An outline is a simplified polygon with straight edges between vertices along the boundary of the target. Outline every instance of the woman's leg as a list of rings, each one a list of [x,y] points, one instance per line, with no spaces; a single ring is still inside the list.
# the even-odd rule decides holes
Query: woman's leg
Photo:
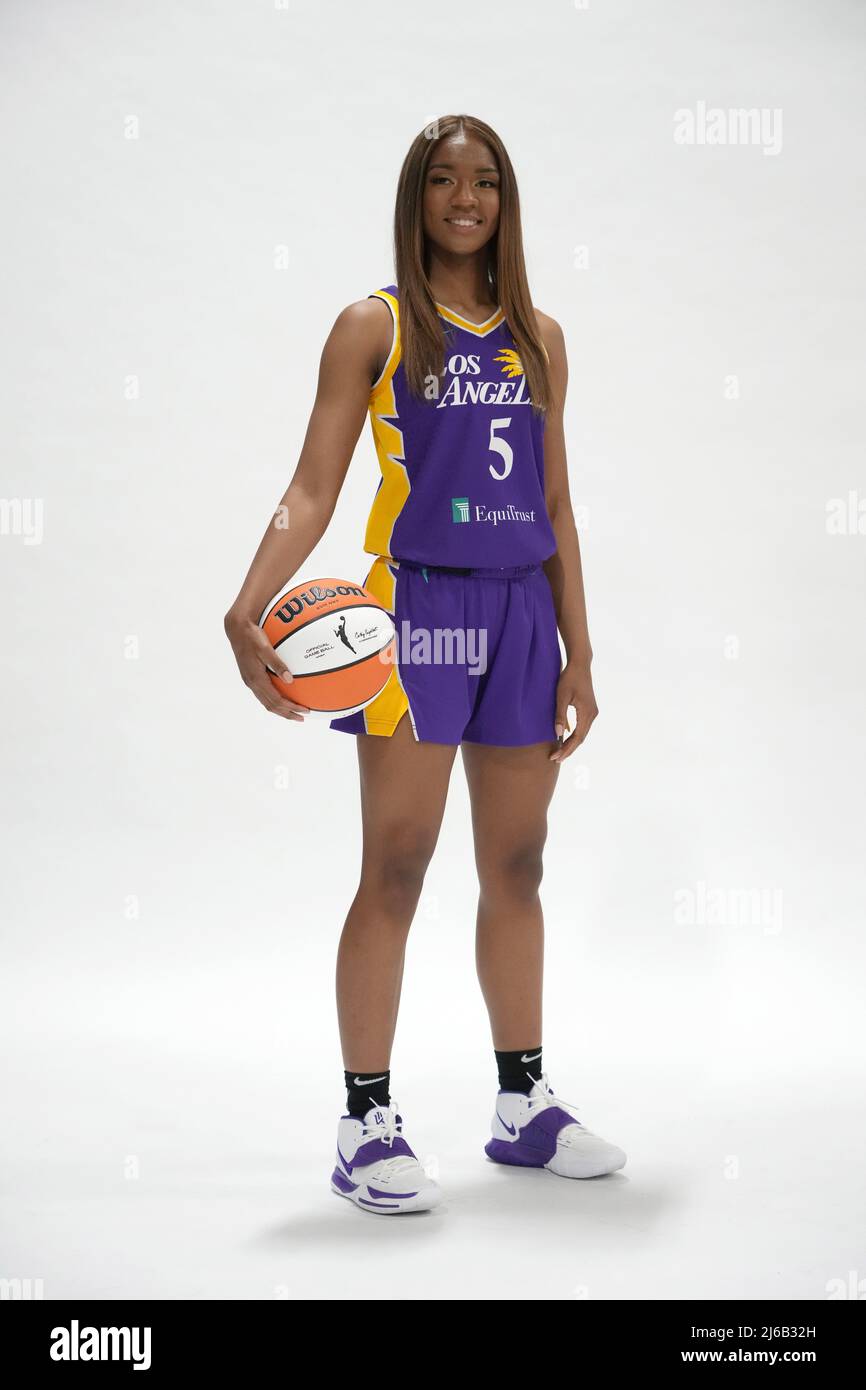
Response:
[[[490,1017],[495,1051],[513,1055],[500,1063],[535,1061],[540,1072],[541,1061],[526,1054],[523,1049],[540,1047],[542,1039],[543,918],[538,894],[548,809],[560,765],[549,761],[550,742],[518,749],[466,744],[462,747],[471,797],[480,893],[476,942],[478,973]],[[521,1083],[534,1082],[530,1088],[502,1077],[485,1152],[493,1161],[522,1168],[544,1168],[564,1178],[592,1178],[621,1169],[627,1160],[624,1151],[587,1129],[547,1085],[546,1076],[524,1072]]]
[[[495,1050],[510,1051],[542,1044],[543,917],[539,894],[548,810],[558,775],[558,764],[549,761],[551,742],[512,749],[464,742],[462,749],[471,803],[476,862],[480,888],[476,935],[476,960],[479,981],[489,1014]]]
[[[359,735],[357,740],[361,786],[363,849],[360,883],[342,932],[337,961],[337,1002],[344,1066],[362,1073],[388,1070],[399,1002],[406,940],[441,824],[456,746],[415,741],[408,716],[404,716],[392,736]]]

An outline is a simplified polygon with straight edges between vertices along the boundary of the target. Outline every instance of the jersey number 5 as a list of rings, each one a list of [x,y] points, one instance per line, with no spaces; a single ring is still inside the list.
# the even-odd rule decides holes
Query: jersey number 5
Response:
[[[503,471],[498,471],[492,462],[489,466],[489,471],[493,478],[500,481],[508,477],[512,469],[513,461],[513,450],[510,444],[504,439],[497,437],[496,433],[497,429],[505,429],[511,424],[511,417],[492,419],[490,425],[490,434],[489,449],[499,454],[503,461]]]

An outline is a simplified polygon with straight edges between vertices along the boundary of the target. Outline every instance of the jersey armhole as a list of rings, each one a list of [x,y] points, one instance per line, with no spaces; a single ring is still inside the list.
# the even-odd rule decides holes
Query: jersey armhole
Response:
[[[379,298],[387,305],[392,319],[392,342],[385,363],[379,376],[370,388],[370,397],[391,379],[398,363],[400,351],[399,326],[399,311],[394,297],[385,291],[375,291],[367,298]]]

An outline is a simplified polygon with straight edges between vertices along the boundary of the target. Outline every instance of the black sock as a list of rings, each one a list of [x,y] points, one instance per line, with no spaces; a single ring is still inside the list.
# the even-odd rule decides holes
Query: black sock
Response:
[[[542,1074],[542,1049],[540,1045],[514,1051],[495,1051],[500,1089],[504,1091],[517,1092],[528,1095],[535,1081],[540,1081]]]
[[[377,1073],[360,1073],[349,1071],[344,1072],[345,1084],[347,1092],[347,1107],[349,1115],[361,1118],[374,1106],[388,1107],[390,1100],[390,1070],[386,1069]]]

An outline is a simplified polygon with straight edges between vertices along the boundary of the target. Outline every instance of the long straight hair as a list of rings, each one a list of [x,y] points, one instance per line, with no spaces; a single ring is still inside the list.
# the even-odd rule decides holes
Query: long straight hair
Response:
[[[411,392],[422,398],[426,379],[444,370],[445,336],[427,274],[428,261],[423,222],[423,199],[430,159],[439,142],[452,134],[473,135],[489,146],[499,169],[500,205],[498,229],[488,244],[488,276],[493,302],[501,307],[516,344],[534,409],[542,412],[549,406],[551,393],[547,354],[536,324],[526,274],[517,183],[512,163],[500,137],[488,124],[467,114],[443,116],[415,137],[403,163],[397,189],[394,226],[395,269],[399,295],[403,365]]]

